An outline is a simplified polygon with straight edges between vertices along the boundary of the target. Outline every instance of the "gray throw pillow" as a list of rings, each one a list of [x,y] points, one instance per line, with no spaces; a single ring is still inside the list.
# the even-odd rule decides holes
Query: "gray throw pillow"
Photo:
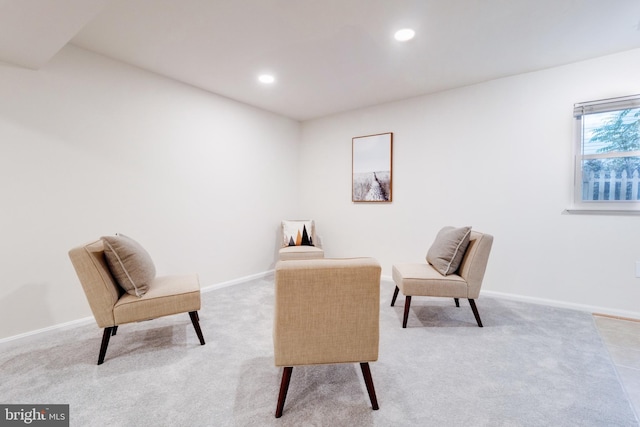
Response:
[[[437,235],[435,240],[428,251],[426,258],[427,262],[443,275],[447,275],[455,273],[458,269],[468,246],[471,230],[471,226],[457,228],[448,226],[441,229]]]
[[[141,297],[148,291],[150,282],[155,278],[156,272],[155,266],[148,252],[136,241],[122,234],[118,234],[115,236],[105,236],[101,237],[104,244],[104,251],[107,264],[117,283],[129,294]]]

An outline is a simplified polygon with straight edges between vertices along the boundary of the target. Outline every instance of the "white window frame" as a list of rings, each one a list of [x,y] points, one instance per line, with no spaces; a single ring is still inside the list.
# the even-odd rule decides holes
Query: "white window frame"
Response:
[[[617,213],[640,214],[640,201],[616,200],[582,200],[583,183],[582,168],[582,161],[591,158],[640,157],[640,151],[618,152],[610,152],[594,155],[595,154],[585,155],[583,151],[584,116],[589,114],[619,111],[634,108],[640,108],[640,95],[633,95],[623,97],[584,102],[574,104],[574,171],[573,204],[567,211],[571,213],[595,213],[612,214]]]

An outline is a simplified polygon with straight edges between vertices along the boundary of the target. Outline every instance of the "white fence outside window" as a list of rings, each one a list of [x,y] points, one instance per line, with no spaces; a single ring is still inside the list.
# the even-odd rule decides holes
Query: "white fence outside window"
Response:
[[[588,176],[583,182],[582,191],[582,200],[587,201],[612,201],[616,200],[627,201],[640,201],[638,190],[640,186],[640,173],[636,169],[630,178],[626,170],[619,173],[607,170],[598,173],[590,172]]]

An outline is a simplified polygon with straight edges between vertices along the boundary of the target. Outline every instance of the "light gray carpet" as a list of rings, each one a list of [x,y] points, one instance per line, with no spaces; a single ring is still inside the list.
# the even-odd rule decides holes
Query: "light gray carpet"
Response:
[[[452,300],[414,297],[407,330],[400,328],[404,299],[400,294],[395,308],[389,306],[394,284],[382,282],[380,359],[370,365],[381,410],[372,411],[358,364],[294,368],[283,417],[274,419],[281,370],[273,366],[272,330],[273,284],[269,278],[204,293],[200,320],[207,344],[200,347],[187,314],[120,327],[110,344],[104,365],[96,366],[102,332],[93,324],[81,325],[5,343],[0,348],[0,403],[45,404],[70,403],[71,426],[515,426],[635,426],[639,425],[614,371],[614,367],[588,313],[483,297],[476,301],[485,327],[478,328],[466,300],[457,309]]]

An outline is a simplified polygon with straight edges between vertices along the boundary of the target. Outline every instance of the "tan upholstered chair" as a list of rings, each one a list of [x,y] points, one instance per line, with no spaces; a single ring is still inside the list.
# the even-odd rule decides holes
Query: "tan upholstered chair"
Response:
[[[320,240],[316,233],[315,224],[315,220],[284,220],[281,222],[280,235],[280,241],[281,243],[279,251],[278,260],[285,260],[316,259],[324,258],[324,250],[322,249]]]
[[[396,286],[390,306],[394,306],[399,290],[405,295],[404,317],[402,327],[406,329],[412,296],[425,296],[454,298],[455,304],[459,308],[459,298],[467,298],[479,327],[483,327],[475,302],[479,295],[489,256],[493,241],[493,236],[485,233],[471,231],[468,248],[456,273],[444,276],[426,262],[420,263],[403,263],[393,265],[392,276]]]
[[[275,271],[275,313],[273,334],[275,365],[284,367],[275,417],[281,417],[293,367],[303,365],[347,363],[360,363],[373,410],[379,409],[368,362],[376,361],[378,357],[379,335],[379,303],[381,267],[374,258],[355,258],[350,259],[330,259],[278,261]]]
[[[199,324],[198,311],[201,305],[199,280],[197,275],[155,277],[151,283],[147,292],[141,297],[126,293],[116,282],[108,267],[105,257],[104,244],[101,239],[69,250],[69,256],[83,288],[98,327],[104,328],[103,337],[97,365],[103,364],[110,337],[116,334],[119,325],[181,313],[188,313],[201,345],[205,343]]]

